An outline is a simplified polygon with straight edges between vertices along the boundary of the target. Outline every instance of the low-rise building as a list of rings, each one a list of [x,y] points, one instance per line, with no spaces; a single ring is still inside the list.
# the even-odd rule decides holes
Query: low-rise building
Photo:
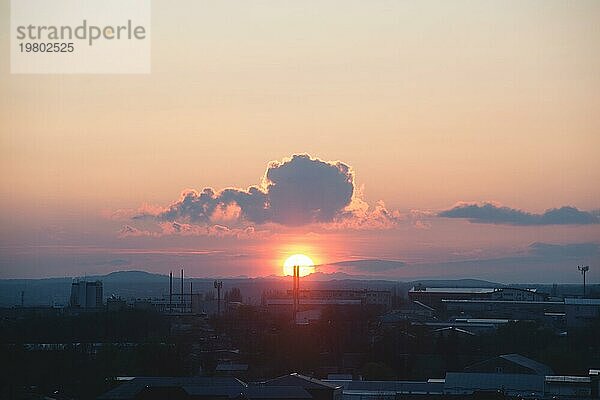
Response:
[[[525,319],[543,321],[552,319],[565,312],[565,302],[535,301],[491,300],[443,299],[442,302],[447,313],[452,316],[465,315],[477,318],[501,318],[519,320]]]
[[[488,373],[497,373],[501,374],[505,373],[512,374],[529,374],[545,376],[550,375],[554,373],[550,367],[534,360],[523,356],[519,354],[505,354],[476,363],[465,368],[463,372]]]
[[[392,301],[392,296],[391,291],[383,290],[339,290],[329,289],[327,290],[301,290],[299,294],[299,310],[302,311],[314,309],[321,309],[328,306],[372,306],[380,308],[384,311],[391,309]],[[280,312],[291,312],[294,303],[292,290],[284,294],[272,293],[264,298],[264,304],[269,311]]]
[[[588,299],[566,298],[564,299],[567,328],[583,328],[600,319],[600,299]]]
[[[543,375],[525,374],[485,373],[455,372],[448,372],[445,377],[444,390],[444,394],[455,396],[459,395],[466,396],[472,395],[478,393],[489,393],[498,392],[511,397],[540,398],[544,398],[544,386],[545,378]]]
[[[342,396],[342,390],[339,385],[328,382],[296,373],[292,373],[290,374],[275,378],[264,382],[264,385],[273,386],[293,386],[300,387],[307,391],[315,400],[341,400]]]
[[[417,285],[410,289],[408,293],[409,299],[415,301],[419,301],[432,307],[438,309],[444,305],[442,300],[481,300],[504,301],[545,301],[549,297],[544,293],[538,292],[537,289],[516,288],[510,287],[482,288],[473,288],[431,287],[426,287],[422,285]]]

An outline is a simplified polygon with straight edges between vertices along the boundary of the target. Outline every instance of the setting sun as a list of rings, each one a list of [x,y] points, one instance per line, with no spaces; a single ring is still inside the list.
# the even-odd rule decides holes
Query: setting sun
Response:
[[[314,263],[311,258],[303,254],[296,254],[287,258],[284,263],[283,267],[283,271],[284,275],[293,275],[293,266],[300,266],[300,277],[305,276],[315,272]]]

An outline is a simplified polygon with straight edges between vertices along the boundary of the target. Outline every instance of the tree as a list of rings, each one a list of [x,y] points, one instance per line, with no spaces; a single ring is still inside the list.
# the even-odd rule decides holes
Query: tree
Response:
[[[235,287],[225,293],[224,300],[227,302],[242,302],[242,297],[240,289],[236,287]]]
[[[207,301],[215,300],[215,292],[212,290],[208,290],[210,291],[205,292],[204,296],[204,300]]]

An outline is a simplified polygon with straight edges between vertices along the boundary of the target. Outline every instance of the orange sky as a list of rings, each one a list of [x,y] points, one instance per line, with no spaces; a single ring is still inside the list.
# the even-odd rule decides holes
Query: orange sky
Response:
[[[175,201],[183,189],[246,187],[259,183],[268,162],[305,152],[323,160],[340,160],[354,168],[357,186],[371,205],[382,199],[388,208],[405,214],[413,209],[435,211],[445,210],[459,201],[492,201],[538,214],[549,208],[571,205],[581,210],[600,209],[600,112],[599,1],[418,2],[319,1],[242,3],[238,2],[156,1],[152,5],[152,73],[148,75],[10,75],[9,59],[0,57],[0,246],[55,243],[45,233],[59,232],[74,244],[125,246],[116,235],[123,222],[108,220],[105,215],[120,209],[134,209],[143,204],[166,206]],[[520,234],[529,228],[511,228],[510,234],[494,227],[455,222],[462,230],[487,229],[496,242],[514,242],[504,236],[523,236],[521,250],[536,240],[599,242],[596,227],[538,228],[544,233]],[[410,258],[409,251],[397,252],[396,248],[418,249],[421,242],[455,243],[441,230],[417,243],[414,233],[386,233],[387,247],[369,245],[360,250],[360,256]],[[353,255],[337,232],[328,236],[327,250],[311,250],[311,257],[329,262]],[[9,54],[9,0],[0,0],[0,53]],[[280,259],[291,250],[278,248],[280,241],[269,239],[273,255],[261,256],[261,263]],[[44,270],[39,262],[33,270],[44,274],[71,273],[84,267]],[[475,235],[468,234],[454,247],[477,248]],[[1,264],[19,276],[10,255]],[[230,251],[247,245],[211,243]],[[413,258],[436,258],[424,250]],[[307,240],[298,238],[291,245],[306,246]]]

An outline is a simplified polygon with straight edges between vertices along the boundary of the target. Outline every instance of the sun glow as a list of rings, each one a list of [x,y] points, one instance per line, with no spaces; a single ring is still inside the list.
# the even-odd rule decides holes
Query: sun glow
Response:
[[[314,263],[311,258],[303,254],[296,254],[287,258],[284,263],[283,267],[283,271],[284,275],[293,275],[293,266],[300,266],[300,277],[305,276],[315,272]]]

